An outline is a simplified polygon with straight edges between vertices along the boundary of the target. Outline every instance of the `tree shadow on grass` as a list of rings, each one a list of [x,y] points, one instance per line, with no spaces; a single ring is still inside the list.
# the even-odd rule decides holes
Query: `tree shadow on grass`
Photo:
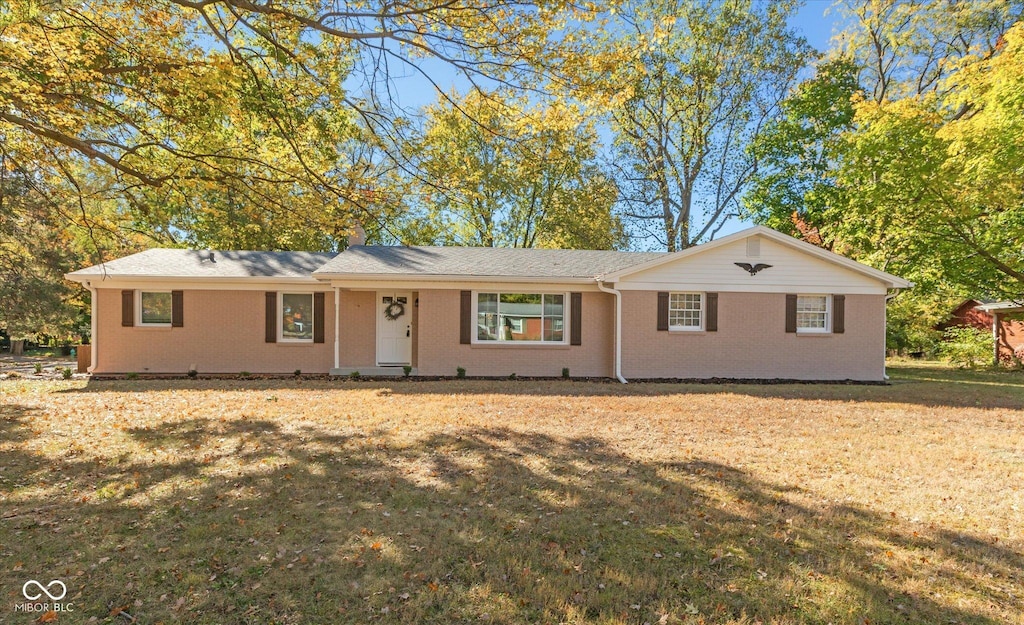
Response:
[[[8,443],[0,447],[6,517],[0,529],[0,547],[2,588],[12,596],[27,579],[63,579],[78,611],[59,622],[119,622],[118,609],[144,622],[243,623],[603,622],[607,623],[708,622],[998,623],[1001,616],[1024,613],[1020,578],[1024,557],[1014,549],[936,527],[915,531],[882,514],[845,504],[807,504],[806,493],[759,479],[736,467],[699,459],[671,463],[647,462],[625,455],[598,437],[558,438],[497,427],[438,433],[411,442],[382,433],[344,434],[312,428],[288,429],[270,420],[215,420],[199,418],[128,430],[137,447],[128,454],[97,451],[47,458]],[[8,406],[2,414],[0,440],[7,443],[43,434],[30,430],[28,409]],[[17,484],[41,483],[28,492]]]

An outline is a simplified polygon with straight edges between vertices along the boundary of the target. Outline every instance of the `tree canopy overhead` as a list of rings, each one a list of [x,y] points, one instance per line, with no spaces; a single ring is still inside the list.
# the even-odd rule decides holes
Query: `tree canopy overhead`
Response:
[[[429,225],[429,233],[420,228],[419,238],[434,243],[489,246],[609,249],[622,245],[623,228],[611,211],[617,195],[614,183],[601,169],[597,161],[599,145],[593,122],[579,123],[583,113],[576,107],[557,103],[547,106],[532,105],[523,98],[510,97],[506,94],[472,91],[464,98],[449,96],[427,110],[427,119],[416,157],[422,176],[416,188],[417,221]]]
[[[480,2],[280,2],[159,0],[154,2],[120,1],[104,2],[12,2],[0,17],[0,135],[10,167],[50,173],[55,189],[77,194],[87,177],[95,191],[122,201],[125,208],[153,227],[155,237],[166,242],[197,223],[232,220],[283,233],[278,239],[255,239],[260,245],[324,247],[356,218],[386,227],[386,218],[366,202],[365,189],[374,189],[385,159],[359,160],[367,144],[390,150],[395,117],[388,87],[397,64],[403,71],[420,72],[419,61],[433,58],[473,81],[517,81],[545,70],[541,48],[563,5],[556,2],[542,6],[499,0]],[[348,93],[350,84],[360,85],[360,93]],[[358,67],[358,80],[348,80]]]

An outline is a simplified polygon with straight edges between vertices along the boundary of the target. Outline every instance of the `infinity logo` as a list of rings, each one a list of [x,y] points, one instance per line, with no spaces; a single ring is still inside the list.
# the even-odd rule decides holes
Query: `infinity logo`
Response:
[[[30,601],[34,601],[40,598],[44,594],[53,601],[59,601],[65,597],[67,591],[66,586],[61,580],[53,580],[45,586],[36,580],[29,580],[23,586],[23,596]],[[40,591],[33,595],[29,594],[29,587],[33,585]],[[55,585],[60,587],[59,594],[51,593],[50,590]]]

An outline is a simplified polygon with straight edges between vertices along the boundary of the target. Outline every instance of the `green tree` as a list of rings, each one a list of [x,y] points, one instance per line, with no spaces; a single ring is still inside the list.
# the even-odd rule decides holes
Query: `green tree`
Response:
[[[948,75],[958,67],[957,60],[976,55],[988,56],[996,51],[1003,33],[1024,14],[1024,4],[1011,0],[973,0],[969,2],[951,2],[947,0],[839,0],[836,4],[847,26],[836,39],[837,45],[833,52],[855,60],[860,70],[859,82],[865,87],[865,98],[878,102],[925,94],[943,96],[950,87]]]
[[[837,175],[845,154],[844,136],[853,130],[854,98],[860,91],[857,66],[848,59],[838,58],[820,63],[813,77],[803,82],[781,103],[781,115],[767,124],[764,130],[750,146],[751,158],[762,164],[743,199],[743,213],[758,222],[832,249],[836,242],[836,225],[844,223],[845,189],[838,184]]]
[[[622,196],[622,212],[638,228],[656,237],[671,252],[712,238],[727,218],[739,213],[739,201],[757,168],[757,162],[745,148],[778,113],[778,107],[811,51],[785,24],[796,4],[792,2],[757,3],[750,0],[688,0],[683,3],[641,0],[622,5],[622,26],[609,25],[600,58],[592,63],[582,92],[591,105],[608,111],[615,136],[617,176]]]
[[[612,214],[617,189],[597,164],[597,137],[591,122],[581,122],[581,111],[565,105],[530,106],[525,99],[473,90],[463,98],[451,95],[427,110],[427,119],[419,149],[419,169],[425,177],[420,185],[421,213],[430,227],[420,229],[419,236],[436,243],[489,246],[610,249],[623,244],[623,227]]]

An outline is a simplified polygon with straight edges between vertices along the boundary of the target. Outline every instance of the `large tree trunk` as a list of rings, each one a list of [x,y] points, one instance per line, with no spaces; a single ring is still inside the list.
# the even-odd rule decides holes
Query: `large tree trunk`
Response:
[[[25,340],[23,339],[11,340],[11,352],[13,356],[19,358],[23,355],[24,351]]]

